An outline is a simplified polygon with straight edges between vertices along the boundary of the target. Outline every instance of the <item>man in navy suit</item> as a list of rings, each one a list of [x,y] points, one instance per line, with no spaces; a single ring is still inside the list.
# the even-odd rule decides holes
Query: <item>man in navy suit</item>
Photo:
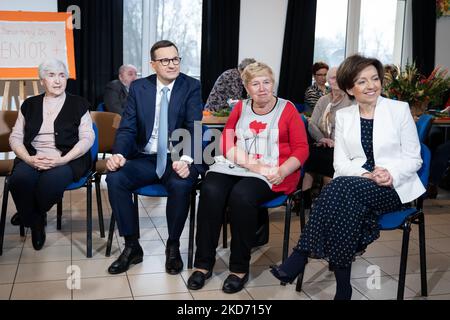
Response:
[[[186,129],[194,138],[194,121],[202,121],[202,106],[200,82],[180,72],[180,59],[177,47],[171,41],[163,40],[155,43],[151,49],[151,65],[156,74],[135,81],[131,84],[128,99],[116,137],[113,154],[107,161],[107,167],[110,172],[106,178],[111,207],[117,222],[120,235],[125,237],[125,247],[118,259],[112,263],[108,270],[112,275],[127,271],[130,265],[142,262],[143,251],[138,241],[139,233],[138,217],[133,209],[132,191],[149,184],[158,183],[164,184],[169,194],[167,200],[166,213],[169,235],[166,246],[166,271],[170,274],[179,274],[183,268],[183,262],[180,255],[179,240],[188,214],[191,190],[203,166],[192,163],[193,154],[184,154],[179,161],[172,161],[169,151],[170,147],[168,141],[175,129]],[[192,137],[190,150],[195,150],[193,146],[194,140]]]

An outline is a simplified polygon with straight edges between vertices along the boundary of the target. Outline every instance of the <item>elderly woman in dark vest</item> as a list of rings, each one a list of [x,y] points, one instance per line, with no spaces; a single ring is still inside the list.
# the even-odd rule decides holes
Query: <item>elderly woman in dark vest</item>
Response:
[[[32,243],[35,250],[40,250],[45,242],[45,220],[46,212],[63,197],[63,192],[68,185],[82,177],[89,169],[92,163],[89,150],[93,144],[95,137],[89,112],[89,104],[84,98],[69,94],[65,92],[68,75],[67,69],[64,63],[55,59],[45,61],[39,67],[39,75],[41,83],[45,90],[43,94],[26,99],[21,106],[16,123],[10,136],[10,145],[16,156],[14,169],[9,180],[11,193],[19,215],[15,220],[19,220],[27,227],[31,227]]]

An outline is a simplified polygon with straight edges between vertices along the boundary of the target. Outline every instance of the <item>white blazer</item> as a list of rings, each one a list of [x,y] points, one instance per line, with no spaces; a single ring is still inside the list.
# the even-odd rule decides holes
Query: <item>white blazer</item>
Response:
[[[425,189],[416,172],[421,168],[422,162],[420,152],[421,148],[415,123],[410,112],[408,104],[404,102],[379,97],[375,108],[373,130],[373,149],[375,165],[386,168],[393,177],[393,186],[403,204],[409,202],[417,198],[424,193]],[[334,160],[335,177],[342,176],[359,176],[368,171],[362,168],[367,159],[361,143],[361,131],[359,106],[356,104],[336,112]]]

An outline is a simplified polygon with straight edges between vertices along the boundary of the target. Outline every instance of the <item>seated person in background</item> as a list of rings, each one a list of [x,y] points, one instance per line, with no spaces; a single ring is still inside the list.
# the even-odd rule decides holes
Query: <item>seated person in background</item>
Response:
[[[326,77],[329,67],[325,62],[315,62],[312,67],[312,73],[314,80],[312,85],[306,89],[305,94],[305,111],[312,111],[317,103],[318,99],[329,92],[329,88],[326,85]]]
[[[234,100],[238,100],[246,98],[246,95],[244,87],[242,83],[241,75],[246,66],[252,63],[256,62],[256,60],[252,58],[245,58],[240,63],[237,68],[227,70],[220,75],[217,79],[211,91],[206,103],[205,109],[211,111],[218,111],[229,106],[228,103],[229,99]]]
[[[73,182],[77,181],[90,169],[92,162],[89,151],[94,142],[95,136],[89,111],[89,103],[82,97],[69,94],[65,92],[68,75],[67,68],[62,61],[51,59],[42,63],[38,68],[40,81],[45,90],[44,94],[28,98],[22,104],[17,120],[10,136],[10,145],[16,156],[13,170],[9,180],[10,190],[17,209],[20,222],[26,227],[31,227],[32,244],[35,250],[40,250],[46,241],[45,226],[46,214],[52,206],[62,199],[65,188]]]
[[[325,185],[331,181],[334,173],[333,162],[334,144],[335,116],[337,111],[352,104],[352,101],[347,94],[338,87],[336,77],[337,67],[332,67],[327,74],[327,80],[330,86],[331,90],[327,95],[321,97],[318,101],[310,119],[308,126],[308,130],[315,143],[310,145],[310,155],[304,167],[305,175],[303,179],[302,186],[305,208],[310,208],[311,204],[311,189],[313,182],[313,178],[312,173],[323,175],[323,184]]]
[[[229,267],[231,273],[224,282],[222,290],[226,293],[234,293],[240,291],[248,280],[251,249],[255,240],[255,233],[257,228],[258,210],[260,205],[282,194],[289,194],[295,190],[300,177],[299,167],[305,162],[308,155],[308,146],[304,125],[294,105],[290,102],[273,95],[274,79],[272,69],[264,63],[257,62],[247,66],[242,73],[243,82],[250,98],[237,103],[230,116],[221,136],[221,149],[224,156],[216,157],[216,163],[211,166],[202,185],[199,201],[196,240],[197,247],[194,264],[196,268],[188,280],[188,289],[197,290],[203,287],[206,279],[211,277],[216,258],[216,252],[225,210],[229,206],[231,231],[231,251]]]
[[[352,288],[350,282],[352,261],[357,253],[363,250],[381,235],[377,222],[380,214],[401,209],[403,204],[411,202],[424,193],[425,189],[417,174],[422,164],[420,143],[418,137],[416,126],[407,103],[381,97],[383,74],[383,66],[379,60],[358,55],[353,55],[344,60],[337,72],[337,84],[357,101],[354,105],[336,112],[334,163],[335,174],[333,179],[322,191],[311,211],[310,217],[292,254],[279,266],[272,266],[271,272],[276,278],[285,283],[294,281],[299,274],[302,278],[308,257],[326,259],[336,278],[336,289],[335,300],[350,300],[352,295]]]
[[[106,85],[104,96],[105,109],[106,111],[116,113],[122,115],[124,109],[127,103],[127,98],[130,85],[133,81],[137,79],[137,69],[134,65],[129,64],[123,65],[119,68],[119,79],[114,80],[110,82]]]

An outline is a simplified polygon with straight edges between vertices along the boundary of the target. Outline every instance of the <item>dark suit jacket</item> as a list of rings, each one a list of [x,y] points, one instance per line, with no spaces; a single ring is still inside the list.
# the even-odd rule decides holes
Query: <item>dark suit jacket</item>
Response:
[[[151,136],[153,130],[155,114],[156,90],[157,86],[156,79],[156,74],[151,76],[134,81],[131,85],[128,97],[127,105],[124,111],[119,129],[117,131],[113,153],[119,153],[128,159],[135,157],[138,153],[143,151]],[[175,129],[183,128],[189,130],[191,137],[191,153],[184,152],[183,154],[193,157],[194,143],[195,142],[201,145],[201,137],[194,139],[194,121],[201,121],[202,117],[202,105],[200,83],[199,81],[182,73],[180,73],[174,84],[170,97],[168,120],[169,134],[168,132],[169,139]],[[197,168],[201,171],[202,166]]]
[[[122,115],[124,107],[126,106],[128,93],[125,86],[118,80],[113,80],[107,84],[105,88],[104,99],[105,107],[106,111],[116,113]]]

